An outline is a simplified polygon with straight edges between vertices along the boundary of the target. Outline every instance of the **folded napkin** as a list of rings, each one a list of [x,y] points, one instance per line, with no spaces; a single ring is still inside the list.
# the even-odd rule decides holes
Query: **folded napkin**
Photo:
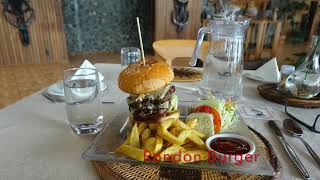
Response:
[[[276,57],[273,58],[265,64],[256,70],[249,70],[245,71],[245,74],[248,78],[260,81],[271,83],[276,83],[280,82],[281,76],[277,63]]]
[[[96,67],[91,64],[90,61],[86,60],[85,60],[80,67],[81,68],[89,68],[96,69]],[[87,71],[89,70],[81,69],[79,70],[74,74],[76,75],[88,73]],[[104,76],[99,72],[98,71],[99,80],[100,82],[104,80]],[[93,79],[93,75],[92,74],[92,78],[90,77],[89,79]]]

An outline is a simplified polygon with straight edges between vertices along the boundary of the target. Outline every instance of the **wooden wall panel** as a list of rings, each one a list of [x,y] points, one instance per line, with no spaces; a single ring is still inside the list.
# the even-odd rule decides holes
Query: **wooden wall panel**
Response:
[[[62,0],[32,0],[32,6],[35,11],[35,18],[29,27],[29,33],[31,42],[27,47],[23,46],[20,39],[18,30],[6,21],[1,12],[0,17],[0,64],[33,64],[54,63],[67,62],[68,58],[66,42],[63,24]],[[2,3],[0,10],[2,13]]]
[[[178,34],[176,31],[176,27],[172,22],[171,18],[171,14],[174,9],[174,0],[155,0],[155,40],[170,39],[196,39],[198,30],[201,26],[201,19],[200,19],[202,8],[202,1],[200,0],[189,0],[189,2],[187,6],[187,10],[189,11],[189,22],[184,28],[182,32]]]

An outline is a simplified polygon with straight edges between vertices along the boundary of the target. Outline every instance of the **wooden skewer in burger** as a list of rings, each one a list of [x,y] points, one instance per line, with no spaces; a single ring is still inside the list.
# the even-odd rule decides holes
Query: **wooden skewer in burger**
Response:
[[[151,59],[147,61],[144,60],[144,54],[143,57],[143,62],[135,64],[131,64],[121,72],[118,78],[118,85],[120,89],[130,95],[127,99],[127,101],[129,108],[131,120],[141,122],[160,122],[166,119],[171,118],[179,118],[179,111],[177,110],[178,104],[178,100],[177,96],[173,95],[175,88],[174,86],[170,84],[174,77],[173,68],[164,61]],[[142,52],[143,54],[143,48],[141,36],[139,35]],[[141,34],[139,26],[139,20],[137,17],[138,30],[140,35]]]

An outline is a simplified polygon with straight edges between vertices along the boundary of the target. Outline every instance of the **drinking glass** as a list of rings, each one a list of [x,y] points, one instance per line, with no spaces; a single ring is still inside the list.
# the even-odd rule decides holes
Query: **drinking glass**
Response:
[[[69,69],[64,72],[64,90],[66,106],[67,117],[68,121],[73,129],[78,135],[85,134],[92,134],[96,133],[100,130],[103,123],[103,118],[101,109],[100,86],[98,72],[96,69],[88,68],[76,68],[72,69]]]
[[[133,47],[125,47],[121,49],[121,66],[124,67],[129,65],[130,64],[137,63],[141,58],[141,53],[139,48]]]

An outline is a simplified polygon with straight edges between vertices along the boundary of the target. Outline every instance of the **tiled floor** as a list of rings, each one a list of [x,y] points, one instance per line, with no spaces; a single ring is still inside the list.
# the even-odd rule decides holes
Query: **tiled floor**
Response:
[[[30,95],[35,92],[53,83],[58,79],[61,79],[63,74],[63,70],[68,68],[71,65],[67,64],[48,64],[44,65],[1,65],[0,68],[0,109],[26,96]]]

